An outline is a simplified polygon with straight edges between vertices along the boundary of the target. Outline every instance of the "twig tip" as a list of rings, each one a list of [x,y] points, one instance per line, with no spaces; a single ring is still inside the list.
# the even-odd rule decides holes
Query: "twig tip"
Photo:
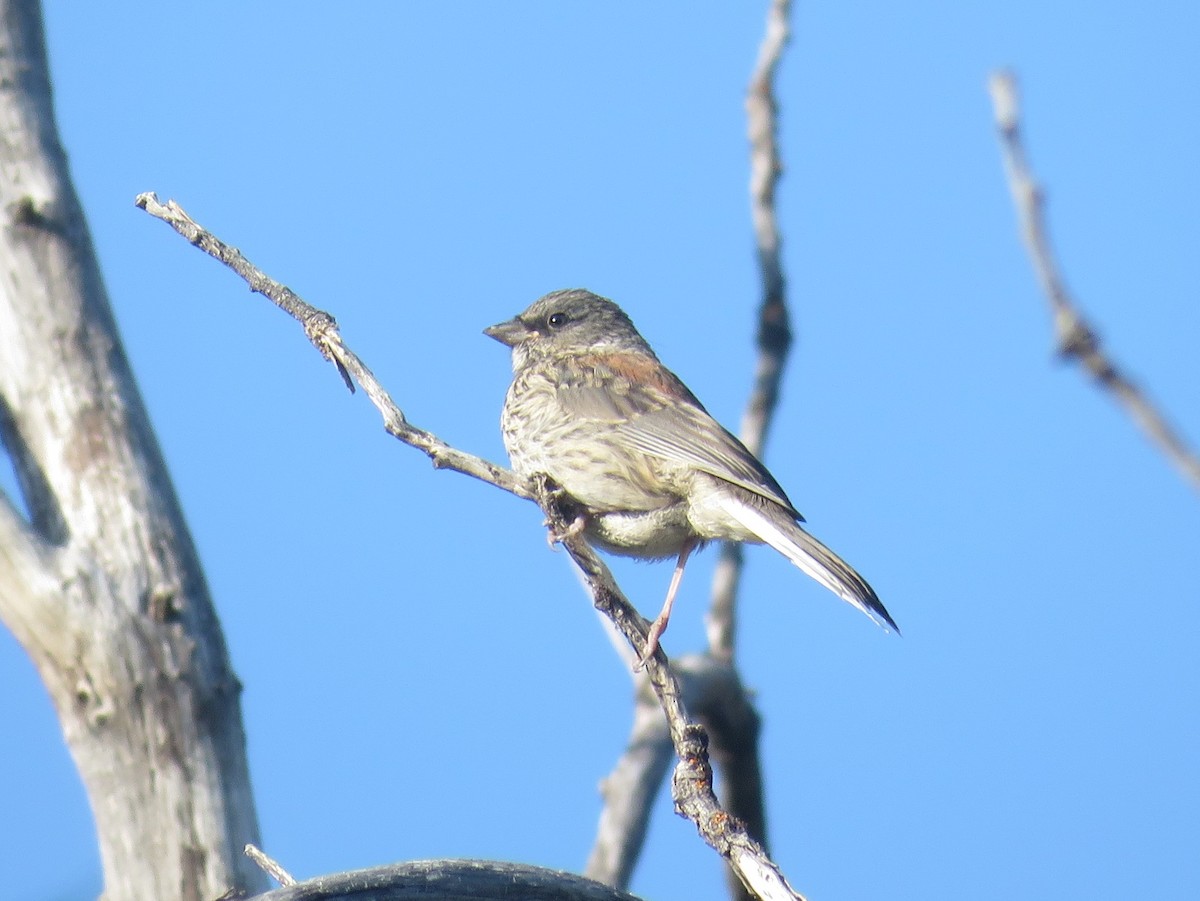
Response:
[[[295,885],[296,881],[279,863],[267,855],[253,844],[246,844],[243,850],[244,854],[265,872],[283,886]]]
[[[992,98],[996,122],[1000,128],[1007,131],[1015,127],[1019,117],[1019,106],[1016,77],[1013,71],[1009,69],[999,69],[992,72],[988,80],[988,89]]]

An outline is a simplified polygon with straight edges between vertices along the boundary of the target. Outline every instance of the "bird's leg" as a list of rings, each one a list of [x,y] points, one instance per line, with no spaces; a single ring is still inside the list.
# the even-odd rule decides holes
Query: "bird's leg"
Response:
[[[659,639],[666,630],[673,604],[681,582],[687,560],[697,544],[696,539],[689,539],[684,544],[680,551],[664,604],[658,616],[651,624],[644,649],[635,670],[639,670],[643,668],[659,647]]]

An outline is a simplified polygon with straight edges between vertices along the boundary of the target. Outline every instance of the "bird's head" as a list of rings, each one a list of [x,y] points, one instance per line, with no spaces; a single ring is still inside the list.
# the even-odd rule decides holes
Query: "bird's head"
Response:
[[[614,302],[583,289],[565,289],[546,294],[514,318],[484,329],[485,334],[514,349],[514,366],[519,368],[526,359],[563,354],[585,353],[598,350],[611,351],[636,351],[653,355],[649,346],[640,335],[625,312]]]

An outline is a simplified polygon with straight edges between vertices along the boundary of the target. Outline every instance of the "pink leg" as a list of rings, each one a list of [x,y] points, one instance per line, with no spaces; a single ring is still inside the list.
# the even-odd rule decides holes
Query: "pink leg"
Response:
[[[657,618],[652,622],[646,642],[645,648],[634,671],[643,668],[659,647],[659,639],[666,630],[675,598],[679,588],[687,561],[697,542],[692,538],[682,546],[668,590],[664,604]]]

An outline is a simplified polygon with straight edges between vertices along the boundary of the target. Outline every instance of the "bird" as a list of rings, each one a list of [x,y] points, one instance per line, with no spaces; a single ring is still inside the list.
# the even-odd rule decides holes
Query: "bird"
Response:
[[[644,665],[656,650],[668,623],[689,555],[712,540],[768,544],[813,579],[887,628],[899,634],[899,628],[866,579],[800,525],[804,520],[775,478],[738,438],[719,424],[677,375],[666,368],[617,303],[581,288],[546,293],[517,316],[484,329],[484,334],[511,348],[513,375],[501,413],[501,436],[515,472],[526,479],[545,475],[572,500],[581,514],[574,525],[592,545],[614,554],[652,560],[677,559],[662,610],[651,626],[639,664]]]

